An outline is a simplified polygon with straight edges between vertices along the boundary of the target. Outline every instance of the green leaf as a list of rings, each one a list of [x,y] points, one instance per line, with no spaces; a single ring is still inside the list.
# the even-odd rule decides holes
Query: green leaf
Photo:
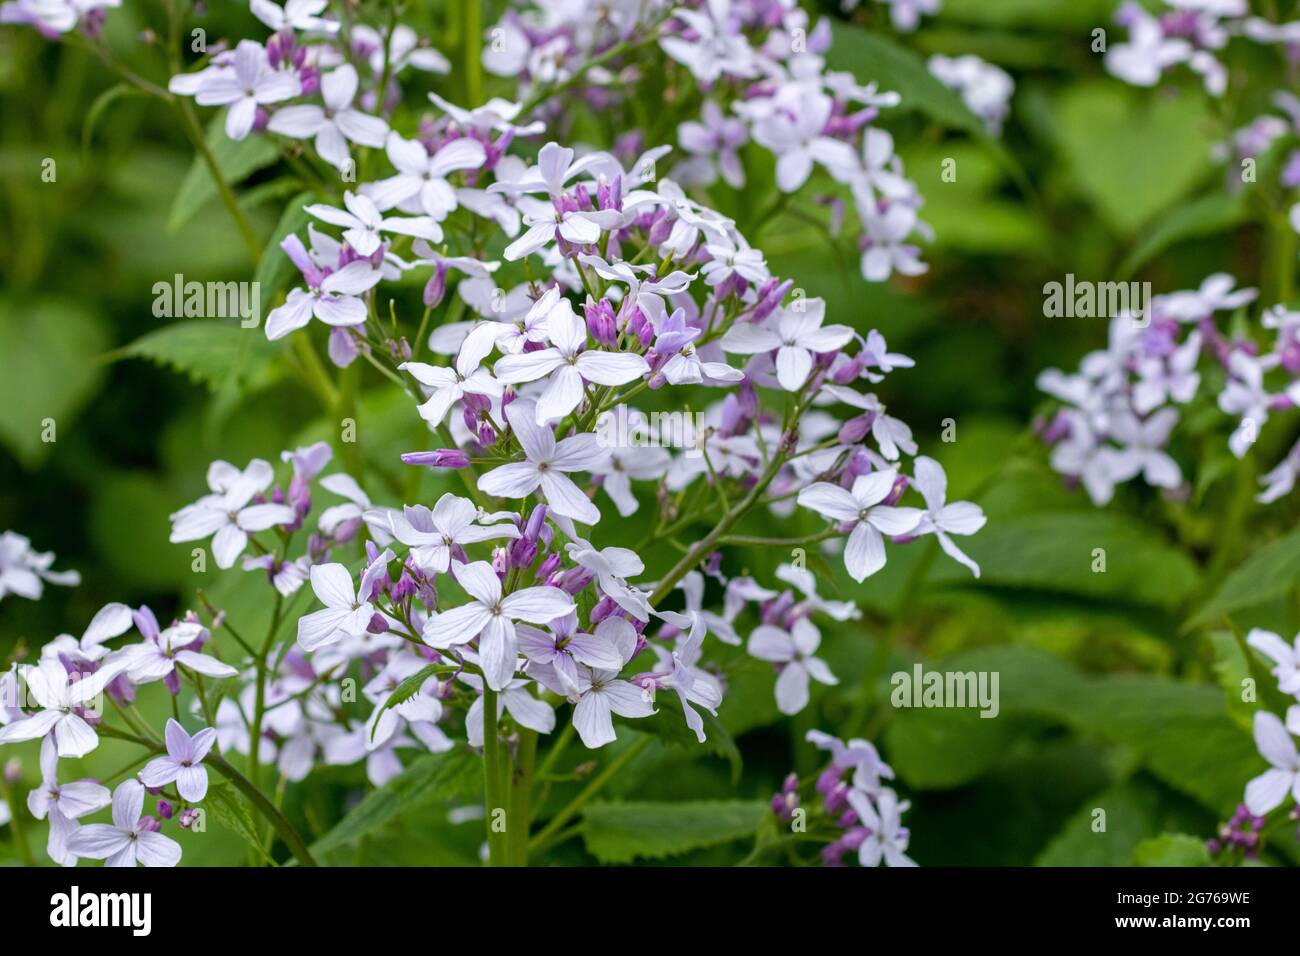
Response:
[[[918,789],[945,789],[960,786],[982,775],[1004,754],[1009,741],[1008,722],[1004,719],[981,719],[977,709],[949,709],[899,709],[887,728],[885,739],[890,764],[909,785]]]
[[[405,810],[437,800],[444,801],[479,796],[482,791],[482,764],[479,756],[464,750],[454,750],[438,754],[429,754],[419,758],[381,788],[368,794],[360,804],[310,847],[313,855],[324,854],[350,843],[393,819]]]
[[[1248,215],[1244,192],[1233,193],[1217,191],[1210,194],[1182,204],[1156,221],[1135,245],[1118,270],[1118,280],[1125,281],[1155,256],[1179,241],[1213,235],[1229,229],[1245,221]]]
[[[702,717],[706,740],[702,745],[693,731],[687,727],[684,714],[679,700],[674,693],[658,696],[656,703],[657,712],[646,718],[637,720],[634,726],[637,731],[652,734],[665,742],[692,753],[707,753],[729,761],[733,783],[738,781],[742,766],[741,754],[731,734],[718,718],[698,706],[693,709]]]
[[[236,385],[245,386],[264,370],[275,354],[274,346],[266,340],[260,328],[243,328],[237,323],[214,319],[197,319],[177,322],[148,333],[127,346],[110,354],[109,360],[131,357],[143,358],[172,368],[186,375],[195,383],[205,385],[214,391]]]
[[[221,824],[246,840],[267,862],[274,863],[273,859],[268,855],[258,832],[250,810],[242,798],[235,793],[232,787],[223,784],[210,786],[204,801],[204,808]]]
[[[428,664],[402,681],[393,691],[375,716],[371,728],[371,739],[378,728],[379,718],[387,710],[411,699],[429,678],[442,671],[452,669],[440,664]]]
[[[40,299],[22,302],[0,298],[0,438],[25,467],[37,467],[55,445],[42,439],[48,425],[52,424],[55,439],[64,437],[75,422],[75,415],[96,389],[103,372],[96,360],[107,344],[105,331],[99,316],[82,305],[59,299]]]
[[[251,135],[240,141],[229,140],[224,128],[224,116],[218,115],[210,124],[206,133],[206,140],[216,163],[227,183],[233,187],[255,172],[272,164],[279,158],[279,152],[274,143],[266,137]],[[202,156],[196,155],[173,201],[167,227],[169,231],[177,231],[197,213],[207,202],[218,195],[218,189]]]
[[[901,97],[900,108],[915,110],[947,126],[967,131],[982,138],[987,135],[982,122],[965,105],[960,96],[931,74],[922,58],[911,50],[882,34],[868,32],[858,27],[832,23],[832,44],[827,56],[827,64],[832,69],[849,71],[862,83],[877,82],[882,91],[896,91]]]
[[[1184,834],[1164,834],[1156,838],[1145,840],[1134,849],[1132,862],[1134,866],[1145,867],[1202,867],[1211,865],[1204,839]]]
[[[1193,593],[1198,581],[1195,563],[1180,550],[1162,541],[1157,531],[1129,518],[1101,511],[1027,515],[991,522],[976,535],[962,540],[961,546],[982,567],[978,585],[1038,589],[1147,605],[1177,607]],[[968,570],[947,560],[937,566],[930,580],[945,583],[970,582]],[[1095,549],[1104,549],[1105,571],[1093,571],[1099,559]]]
[[[673,803],[627,802],[595,802],[583,811],[582,835],[588,851],[604,863],[627,863],[639,858],[658,859],[753,836],[769,810],[766,802],[732,800]]]
[[[1103,220],[1121,235],[1132,236],[1154,216],[1185,195],[1208,172],[1211,144],[1203,96],[1183,91],[1177,97],[1161,96],[1130,88],[1112,79],[1068,85],[1055,100],[1048,114],[1058,153],[1064,165],[1062,181],[1095,207]]]
[[[1034,861],[1035,866],[1129,866],[1138,845],[1170,829],[1194,829],[1198,821],[1192,818],[1198,815],[1194,807],[1183,807],[1163,788],[1148,777],[1139,776],[1088,798],[1056,837],[1052,839]],[[1103,817],[1096,811],[1105,811]]]
[[[87,111],[83,121],[81,145],[83,157],[89,157],[91,139],[98,121],[107,108],[118,99],[125,97],[147,97],[151,95],[123,81],[107,89],[96,98]]]
[[[1216,619],[1288,594],[1300,583],[1300,529],[1273,541],[1257,550],[1226,578],[1214,595],[1187,621],[1186,628],[1192,629],[1212,622]]]

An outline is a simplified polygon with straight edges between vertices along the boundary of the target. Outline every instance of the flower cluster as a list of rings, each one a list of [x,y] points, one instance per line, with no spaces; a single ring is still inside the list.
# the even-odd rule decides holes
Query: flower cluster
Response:
[[[1264,42],[1280,41],[1286,31],[1260,19],[1250,18],[1248,0],[1163,0],[1171,9],[1158,16],[1132,0],[1126,0],[1115,15],[1116,22],[1129,30],[1128,42],[1114,45],[1106,52],[1106,66],[1114,75],[1134,85],[1155,86],[1166,71],[1183,63],[1201,78],[1207,92],[1218,97],[1225,92],[1228,80],[1227,70],[1218,57],[1232,35],[1244,33]]]
[[[882,782],[894,779],[894,770],[880,758],[875,747],[867,740],[855,739],[846,742],[816,729],[807,733],[807,740],[831,755],[831,762],[816,777],[814,789],[818,798],[812,807],[803,807],[798,776],[790,774],[780,791],[772,797],[772,812],[784,823],[799,832],[826,842],[821,851],[822,862],[828,866],[843,866],[849,853],[856,853],[860,866],[875,867],[884,864],[893,867],[917,865],[906,853],[911,833],[900,820],[911,805]]]
[[[1038,387],[1065,405],[1039,427],[1041,436],[1052,447],[1051,460],[1054,470],[1082,484],[1097,505],[1111,501],[1116,485],[1141,476],[1148,485],[1172,492],[1183,484],[1183,470],[1166,449],[1180,418],[1179,406],[1188,406],[1208,382],[1215,382],[1217,408],[1235,424],[1226,444],[1236,458],[1245,457],[1271,416],[1295,408],[1300,397],[1300,315],[1278,305],[1264,312],[1260,323],[1273,339],[1268,349],[1241,333],[1226,334],[1217,327],[1216,314],[1233,312],[1256,300],[1256,289],[1234,289],[1235,281],[1227,274],[1214,274],[1197,289],[1154,297],[1145,316],[1121,315],[1111,321],[1108,347],[1086,355],[1074,374],[1051,368],[1039,374]],[[1262,478],[1259,502],[1269,503],[1291,492],[1300,473],[1299,444]]]

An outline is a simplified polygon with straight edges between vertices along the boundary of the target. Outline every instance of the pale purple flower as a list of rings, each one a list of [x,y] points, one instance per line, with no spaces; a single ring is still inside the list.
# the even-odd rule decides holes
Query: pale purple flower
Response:
[[[925,501],[926,507],[917,534],[933,533],[945,553],[971,570],[977,579],[981,574],[978,564],[961,551],[949,535],[970,535],[980,531],[987,519],[979,506],[966,501],[946,503],[947,477],[941,465],[931,457],[919,456],[914,461],[914,485]]]
[[[578,671],[578,699],[572,715],[573,725],[584,745],[591,749],[596,749],[616,740],[612,718],[614,714],[628,718],[640,718],[652,715],[655,711],[650,695],[643,689],[628,681],[618,678],[620,668],[580,667]],[[623,664],[628,663],[635,652],[636,644],[635,633],[622,628],[609,632]]]
[[[892,790],[884,789],[873,799],[858,790],[851,790],[848,795],[848,801],[861,823],[869,832],[859,847],[859,863],[865,867],[877,867],[883,860],[886,865],[893,867],[913,867],[917,864],[906,855],[910,834],[901,823],[901,815],[911,806],[909,801],[899,801]]]
[[[36,820],[49,820],[47,851],[52,861],[62,866],[74,866],[77,858],[67,850],[67,839],[80,827],[76,820],[111,804],[110,790],[98,783],[89,779],[60,784],[57,779],[58,756],[57,745],[51,736],[42,740],[40,754],[41,784],[28,793],[27,807]]]
[[[37,713],[15,720],[0,729],[0,744],[34,740],[53,733],[59,757],[72,758],[81,757],[94,750],[99,744],[97,733],[84,717],[93,715],[97,700],[105,688],[123,669],[122,662],[109,662],[91,674],[70,675],[57,660],[42,660],[39,665],[21,667],[19,672],[26,685],[29,699],[41,708]]]
[[[328,0],[288,0],[281,6],[269,0],[250,0],[250,11],[272,31],[296,30],[308,33],[336,33],[340,26],[338,22],[320,16],[328,7]]]
[[[737,190],[745,186],[745,174],[737,150],[747,142],[748,134],[744,123],[738,119],[726,116],[716,102],[709,100],[703,104],[700,121],[685,121],[678,126],[678,140],[684,150],[695,155],[702,163],[703,175],[698,177],[702,185],[711,185],[719,172],[726,183]]]
[[[156,789],[175,781],[179,795],[189,803],[197,803],[206,796],[208,785],[207,769],[200,765],[216,741],[217,731],[211,728],[204,728],[192,736],[175,720],[169,718],[165,728],[166,754],[150,760],[140,772],[139,778],[146,787]]]
[[[236,48],[231,71],[205,76],[198,86],[195,96],[197,104],[207,106],[223,105],[229,107],[225,124],[226,135],[232,140],[243,140],[252,129],[259,107],[298,96],[302,88],[296,71],[278,71],[271,68],[264,47],[253,40],[241,40]]]
[[[390,521],[393,537],[411,548],[410,556],[422,570],[432,573],[447,572],[454,554],[462,551],[463,545],[501,538],[517,539],[521,534],[514,523],[480,525],[475,523],[478,518],[478,510],[470,500],[445,492],[431,510],[424,505],[406,506],[402,514],[392,513]]]
[[[395,176],[370,184],[363,190],[381,211],[397,207],[407,212],[422,212],[439,222],[457,207],[456,194],[446,178],[456,171],[480,168],[486,161],[486,153],[481,143],[469,137],[456,138],[442,146],[431,156],[419,140],[405,140],[394,132],[389,134],[386,144],[387,155],[398,172]]]
[[[130,778],[117,786],[112,799],[112,824],[92,824],[83,826],[68,839],[68,851],[80,857],[106,860],[105,865],[113,867],[133,867],[138,863],[147,867],[175,867],[181,859],[181,847],[177,842],[149,828],[142,819],[145,794],[144,785]]]
[[[208,473],[208,484],[213,493],[171,514],[172,530],[169,540],[173,543],[201,540],[213,536],[212,544],[213,556],[219,568],[229,569],[248,545],[249,535],[278,525],[293,523],[296,513],[286,505],[269,503],[249,504],[251,500],[270,485],[274,477],[272,466],[264,460],[254,459],[242,473],[224,461],[214,462]]]
[[[320,85],[324,106],[302,105],[283,107],[273,114],[267,126],[268,131],[298,139],[315,137],[315,148],[321,158],[339,170],[347,170],[352,162],[348,146],[349,141],[363,146],[382,147],[388,134],[388,125],[383,119],[362,112],[352,106],[358,87],[358,76],[352,64],[345,64],[321,76]]]
[[[808,705],[810,678],[827,685],[838,685],[838,680],[823,660],[814,656],[821,639],[820,630],[806,617],[799,617],[788,631],[771,625],[761,625],[752,632],[747,643],[747,651],[751,656],[778,664],[780,669],[775,688],[777,707],[783,714],[792,715],[801,711]]]
[[[1263,816],[1282,804],[1289,794],[1300,803],[1300,757],[1292,735],[1300,736],[1300,704],[1288,708],[1285,725],[1275,714],[1262,710],[1255,713],[1253,729],[1255,742],[1260,753],[1272,767],[1248,783],[1245,792],[1245,803],[1252,814]]]
[[[74,571],[56,572],[49,569],[55,560],[54,552],[37,552],[31,549],[29,538],[12,531],[5,531],[0,536],[0,599],[10,593],[33,600],[38,600],[42,595],[45,582],[66,586],[77,586],[80,582],[80,574]]]
[[[472,394],[498,398],[502,395],[503,387],[488,370],[479,364],[481,356],[463,348],[452,367],[435,366],[420,362],[405,362],[398,369],[409,372],[421,385],[430,390],[429,398],[417,408],[421,417],[434,426],[441,424],[451,406],[468,394]]]
[[[859,169],[857,158],[848,143],[823,134],[832,112],[834,102],[826,95],[814,95],[805,100],[797,112],[775,111],[754,126],[754,140],[777,154],[776,182],[780,190],[788,193],[798,190],[810,176],[815,162],[823,166],[837,179],[846,180]]]
[[[360,256],[369,257],[381,246],[383,233],[412,236],[440,243],[443,237],[442,228],[430,217],[383,217],[370,197],[346,191],[344,195],[345,210],[321,204],[314,204],[304,207],[309,214],[344,229],[343,237]]]
[[[721,345],[725,351],[735,354],[752,354],[776,351],[777,380],[786,391],[798,391],[805,383],[812,370],[814,354],[837,351],[853,339],[853,330],[849,326],[839,325],[822,326],[825,316],[825,301],[819,298],[804,300],[783,310],[774,328],[743,322],[733,325],[722,338]]]
[[[307,651],[348,638],[356,638],[364,635],[375,610],[371,602],[373,586],[380,576],[386,574],[386,566],[394,557],[392,552],[386,550],[371,562],[363,576],[360,587],[354,589],[352,576],[342,564],[334,563],[312,566],[310,574],[313,591],[325,607],[299,619],[297,633],[298,645]]]
[[[529,662],[551,668],[566,696],[578,697],[579,665],[618,672],[624,663],[618,648],[625,645],[632,624],[619,617],[607,617],[596,626],[593,634],[578,632],[576,615],[570,614],[553,620],[549,633],[527,625],[518,625],[517,630],[519,650]],[[636,638],[633,630],[631,640],[634,646]]]
[[[494,690],[502,690],[510,681],[516,670],[518,646],[514,620],[537,624],[546,624],[572,611],[575,606],[570,597],[558,588],[547,586],[527,587],[504,596],[501,582],[489,563],[480,561],[467,564],[457,562],[452,565],[453,576],[472,599],[470,603],[440,613],[425,624],[423,638],[430,646],[441,649],[470,642],[478,636],[480,661],[488,686]]]
[[[591,526],[600,520],[600,512],[566,473],[599,470],[608,458],[608,450],[600,447],[596,434],[588,432],[572,435],[557,443],[551,428],[537,425],[535,403],[525,400],[517,400],[506,406],[505,415],[526,456],[524,461],[504,464],[480,476],[477,484],[481,491],[501,498],[520,499],[540,489],[553,512]]]
[[[1295,637],[1294,646],[1288,644],[1276,633],[1258,628],[1253,628],[1247,638],[1247,643],[1273,661],[1275,666],[1271,673],[1277,678],[1279,690],[1285,693],[1300,697],[1300,633]]]
[[[189,648],[205,636],[206,630],[198,621],[180,621],[156,634],[146,633],[143,642],[125,648],[119,652],[119,658],[128,676],[134,681],[141,683],[167,679],[175,672],[177,665],[182,665],[199,674],[219,679],[236,676],[238,670],[212,657]]]
[[[891,469],[877,471],[857,477],[851,490],[825,482],[814,483],[800,492],[796,500],[799,505],[839,522],[854,523],[845,549],[845,563],[851,577],[860,582],[885,566],[886,559],[883,535],[901,535],[915,532],[925,513],[916,508],[887,506],[880,504],[891,494],[898,471]]]

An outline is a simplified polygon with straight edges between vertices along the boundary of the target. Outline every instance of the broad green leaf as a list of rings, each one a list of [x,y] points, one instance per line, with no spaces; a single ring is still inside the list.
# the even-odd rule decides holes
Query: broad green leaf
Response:
[[[233,187],[255,172],[272,164],[278,159],[279,153],[274,143],[266,137],[251,134],[241,141],[230,140],[224,130],[224,115],[217,115],[209,125],[206,134],[206,141],[216,163],[227,183]],[[168,221],[168,230],[173,232],[181,228],[210,200],[218,195],[218,189],[202,156],[196,154],[173,202]]]
[[[1008,721],[1004,718],[980,719],[977,709],[900,709],[886,730],[885,743],[891,766],[909,786],[919,789],[946,789],[960,786],[982,775],[1003,755],[1009,741]]]
[[[172,368],[186,375],[195,383],[205,385],[214,391],[236,384],[243,387],[265,370],[276,351],[259,327],[244,328],[237,323],[216,319],[196,319],[172,323],[147,334],[129,345],[110,354],[109,358],[141,357]]]
[[[1030,27],[1045,30],[1069,32],[1086,52],[1090,47],[1091,37],[1085,28],[1107,24],[1115,9],[1114,0],[945,0],[942,12],[943,22],[958,22],[993,27]]]
[[[1176,607],[1188,598],[1197,586],[1197,570],[1191,559],[1180,550],[1162,541],[1155,530],[1118,514],[1093,510],[1065,513],[1028,515],[991,521],[977,535],[959,540],[962,548],[981,566],[980,586],[1031,588],[1139,604]],[[972,582],[969,570],[947,559],[937,566],[930,580],[945,583]]]
[[[1208,172],[1212,138],[1207,131],[1207,113],[1202,95],[1185,90],[1173,98],[1130,88],[1115,80],[1099,80],[1068,85],[1055,101],[1049,115],[1059,156],[1065,165],[1063,181],[1096,208],[1102,219],[1121,236],[1132,236],[1152,218],[1188,193]]]
[[[1179,241],[1213,235],[1227,230],[1245,221],[1248,211],[1244,192],[1231,193],[1219,190],[1205,196],[1181,204],[1155,222],[1135,245],[1118,270],[1118,280],[1125,281],[1154,257]]]
[[[1142,867],[1201,867],[1210,865],[1209,856],[1204,839],[1184,834],[1165,834],[1142,842],[1134,849],[1132,865]]]
[[[1181,806],[1170,793],[1148,778],[1140,776],[1088,798],[1059,834],[1049,843],[1035,860],[1037,866],[1129,866],[1138,845],[1171,829],[1192,829],[1203,822],[1193,808]]]
[[[1273,541],[1256,551],[1228,576],[1212,597],[1191,617],[1186,626],[1190,629],[1210,623],[1219,618],[1288,594],[1300,584],[1300,529]]]
[[[589,852],[604,863],[627,863],[639,858],[659,859],[752,836],[770,809],[766,802],[733,800],[672,803],[625,802],[599,802],[591,804],[583,811],[582,836]]]
[[[96,360],[108,342],[101,318],[85,306],[61,299],[38,299],[20,304],[16,299],[0,299],[0,438],[25,467],[36,467],[56,445],[43,439],[51,427],[55,441],[65,439],[76,424],[76,415],[95,390],[103,372]]]
[[[465,750],[454,750],[443,753],[421,756],[381,788],[370,792],[363,801],[311,847],[312,855],[323,854],[348,844],[391,820],[404,810],[437,800],[444,801],[480,795],[482,782],[482,758]]]
[[[234,792],[232,787],[225,785],[210,786],[204,801],[204,808],[221,824],[246,840],[268,862],[275,862],[266,852],[250,811],[243,798]]]

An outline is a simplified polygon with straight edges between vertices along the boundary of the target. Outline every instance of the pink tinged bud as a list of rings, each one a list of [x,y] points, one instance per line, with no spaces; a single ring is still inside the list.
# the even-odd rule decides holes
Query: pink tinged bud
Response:
[[[576,595],[585,589],[594,580],[594,575],[589,569],[581,567],[573,567],[562,572],[550,583],[571,595]]]
[[[171,820],[174,814],[174,809],[171,803],[166,800],[159,800],[157,804],[156,810],[159,816],[166,820]]]
[[[818,777],[816,784],[816,789],[818,793],[825,797],[832,792],[841,781],[842,772],[832,765],[824,770]]]
[[[183,829],[191,829],[198,818],[198,811],[194,809],[185,809],[180,815],[178,820],[179,826]]]
[[[173,669],[164,679],[164,683],[167,689],[173,696],[177,696],[180,691],[180,675],[178,669]]]
[[[559,568],[561,561],[559,553],[552,553],[545,558],[538,569],[537,576],[540,581],[548,581],[555,573]]]
[[[367,632],[373,634],[381,634],[386,633],[389,629],[389,625],[387,619],[381,614],[377,612],[372,615],[367,627]]]
[[[611,598],[607,596],[601,599],[593,608],[590,614],[590,621],[593,626],[599,623],[609,617],[618,610],[618,604]]]
[[[827,813],[831,815],[837,815],[849,806],[847,798],[850,788],[841,780],[830,792],[824,795],[824,802]]]
[[[867,434],[874,418],[873,413],[864,413],[853,418],[843,424],[839,431],[837,438],[839,443],[843,445],[854,445],[861,441]]]
[[[21,761],[17,758],[12,758],[5,763],[4,772],[4,778],[7,784],[12,786],[18,783],[21,778],[22,772],[22,766]]]
[[[448,269],[447,264],[440,261],[424,289],[423,300],[426,306],[432,308],[440,304],[445,294],[446,288],[446,276]]]
[[[889,506],[896,505],[910,484],[910,479],[905,475],[900,474],[895,480],[889,495],[884,500],[882,504]]]
[[[161,831],[161,822],[156,818],[152,816],[144,816],[139,821],[136,827],[137,831],[152,832],[156,833]]]
[[[830,375],[831,382],[838,385],[848,385],[855,381],[860,375],[865,365],[865,356],[860,352],[844,363]]]
[[[1283,348],[1281,355],[1281,364],[1288,373],[1294,377],[1300,376],[1300,343],[1292,341]]]
[[[420,465],[435,468],[441,468],[458,469],[468,467],[470,463],[469,457],[465,452],[455,449],[442,449],[428,452],[405,453],[401,456],[402,462],[412,465]]]

